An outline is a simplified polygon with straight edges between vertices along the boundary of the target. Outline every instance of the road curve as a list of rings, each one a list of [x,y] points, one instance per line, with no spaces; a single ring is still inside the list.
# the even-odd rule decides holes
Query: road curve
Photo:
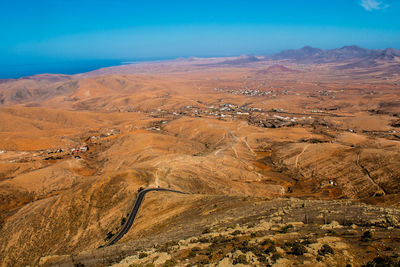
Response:
[[[111,240],[104,246],[110,246],[114,244],[122,238],[129,230],[132,226],[142,203],[146,194],[152,191],[164,191],[177,193],[184,194],[190,194],[183,192],[179,191],[170,189],[158,188],[149,188],[141,191],[139,193],[137,197],[134,205],[131,211],[127,220],[123,226],[119,233],[112,237]]]

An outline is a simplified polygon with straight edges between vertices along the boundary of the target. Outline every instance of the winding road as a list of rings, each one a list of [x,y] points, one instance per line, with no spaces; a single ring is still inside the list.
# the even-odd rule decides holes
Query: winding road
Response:
[[[104,246],[110,246],[114,244],[120,240],[129,230],[132,226],[142,203],[146,194],[152,191],[164,191],[177,193],[184,194],[190,194],[183,192],[179,191],[170,189],[158,188],[149,188],[141,191],[139,193],[137,197],[134,205],[131,211],[127,220],[123,226],[119,233],[112,237],[111,240]]]

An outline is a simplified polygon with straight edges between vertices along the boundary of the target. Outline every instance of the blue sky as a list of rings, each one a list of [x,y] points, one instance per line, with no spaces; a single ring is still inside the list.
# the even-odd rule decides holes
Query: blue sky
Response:
[[[186,1],[150,0],[132,1],[122,0],[0,0],[0,64],[10,64],[70,60],[157,58],[187,56],[221,56],[270,53],[290,48],[299,48],[306,45],[324,48],[332,48],[355,44],[369,48],[384,48],[389,47],[400,48],[400,0],[273,0],[234,0],[224,1],[218,0]]]

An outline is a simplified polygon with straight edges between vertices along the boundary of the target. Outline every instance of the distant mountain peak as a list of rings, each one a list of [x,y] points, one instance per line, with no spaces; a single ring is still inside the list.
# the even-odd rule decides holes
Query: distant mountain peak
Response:
[[[366,60],[372,64],[375,64],[374,60],[390,60],[397,59],[397,57],[400,57],[400,50],[396,50],[392,48],[388,48],[384,50],[376,50],[363,48],[356,45],[350,45],[335,49],[330,49],[326,50],[318,48],[314,48],[310,46],[305,46],[299,49],[295,50],[285,50],[277,54],[268,57],[272,59],[278,60],[282,59],[293,60],[300,63],[334,63],[347,62],[357,60]]]
[[[271,66],[264,70],[259,71],[259,73],[265,74],[272,73],[291,72],[300,72],[297,70],[291,69],[282,65],[279,64],[275,64]]]
[[[386,48],[386,49],[382,51],[377,55],[374,57],[377,59],[387,61],[400,60],[400,50],[396,50],[393,48]]]
[[[303,47],[300,49],[305,50],[313,50],[318,49],[320,48],[315,48],[311,46],[308,45]]]
[[[383,54],[396,56],[400,56],[400,51],[398,50],[393,49],[395,48],[386,48],[383,52]]]
[[[317,53],[323,51],[323,50],[319,48],[315,48],[310,46],[304,46],[304,47],[300,49],[300,50],[313,53]]]
[[[364,50],[364,48],[362,48],[356,45],[347,45],[349,46],[344,46],[341,48],[339,49],[343,50],[345,49],[356,50]]]

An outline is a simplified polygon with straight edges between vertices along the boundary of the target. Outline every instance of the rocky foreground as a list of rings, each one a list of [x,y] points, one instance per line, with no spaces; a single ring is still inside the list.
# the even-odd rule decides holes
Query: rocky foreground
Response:
[[[318,201],[293,199],[279,199],[271,200],[247,198],[205,197],[198,200],[198,209],[185,212],[164,225],[157,225],[145,233],[140,233],[137,240],[116,246],[83,252],[77,255],[49,256],[41,258],[39,266],[113,266],[117,267],[134,266],[291,266],[398,266],[400,258],[400,210],[344,201]],[[217,203],[209,208],[209,202]]]

